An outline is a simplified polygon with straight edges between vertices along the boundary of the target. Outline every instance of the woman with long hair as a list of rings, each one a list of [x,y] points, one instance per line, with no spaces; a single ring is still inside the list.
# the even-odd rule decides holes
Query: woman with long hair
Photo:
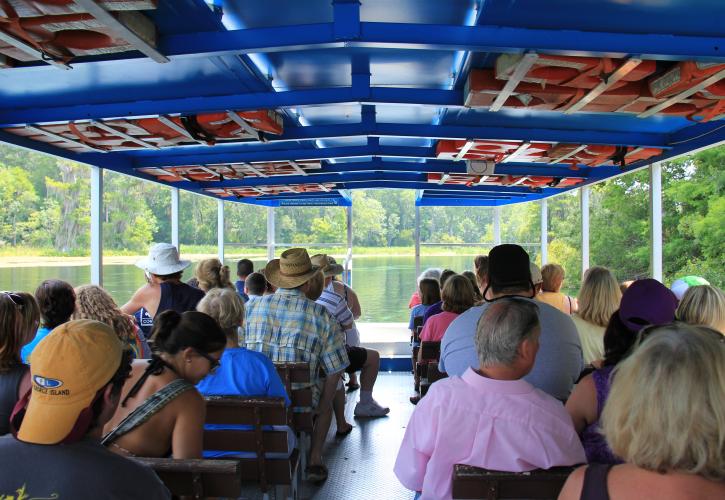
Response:
[[[90,319],[102,322],[112,327],[122,342],[130,348],[135,358],[140,359],[149,359],[151,352],[148,343],[138,327],[133,317],[122,312],[108,292],[96,285],[84,285],[75,288],[76,300],[76,307],[71,319]]]
[[[605,329],[612,315],[619,307],[621,299],[621,293],[618,283],[610,270],[604,267],[597,266],[588,269],[584,275],[578,297],[579,310],[572,317],[581,341],[584,363],[588,365],[601,360],[604,354],[604,348],[603,341]]]
[[[676,315],[679,320],[689,324],[708,326],[716,330],[725,336],[725,296],[721,290],[711,285],[699,285],[688,288],[684,294],[679,304]]]
[[[21,362],[21,348],[31,340],[35,334],[39,325],[40,311],[37,303],[33,295],[22,292],[0,292],[0,435],[8,434],[9,430],[9,420],[16,402],[31,388],[29,367]]]
[[[135,360],[131,374],[122,391],[120,404],[114,416],[105,426],[103,444],[118,453],[133,456],[187,458],[201,458],[205,405],[204,400],[194,386],[220,365],[219,360],[227,341],[226,336],[215,320],[206,314],[190,310],[181,314],[169,309],[156,316],[152,332],[153,354],[150,361]]]

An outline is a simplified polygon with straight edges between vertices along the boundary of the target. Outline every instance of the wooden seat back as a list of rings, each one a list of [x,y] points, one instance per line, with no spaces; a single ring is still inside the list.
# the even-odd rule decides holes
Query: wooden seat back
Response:
[[[176,459],[166,458],[149,458],[136,457],[132,459],[152,468],[174,497],[188,497],[199,499],[216,497],[237,498],[242,494],[242,479],[241,474],[243,467],[242,462],[237,460]]]
[[[285,426],[289,424],[288,410],[282,398],[234,397],[206,397],[207,412],[205,424],[249,426],[249,429],[204,429],[204,450],[255,453],[255,458],[241,458],[243,466],[241,473],[241,480],[259,482],[262,491],[267,491],[269,484],[288,485],[292,483],[296,461],[294,450],[288,450],[287,430],[272,430],[267,426]],[[279,453],[281,458],[267,458],[268,453]]]
[[[420,347],[421,352],[421,356],[423,360],[439,360],[440,356],[441,346],[441,341],[422,341]]]
[[[292,402],[291,425],[295,431],[300,432],[311,433],[313,425],[312,415],[313,397],[311,387],[297,388],[293,389],[292,384],[310,384],[310,370],[309,363],[305,362],[290,362],[288,363],[274,363],[277,371],[283,383]]]
[[[494,471],[467,465],[455,464],[453,472],[453,499],[460,499],[556,499],[563,487],[564,483],[575,467],[554,467],[550,469],[518,473]]]

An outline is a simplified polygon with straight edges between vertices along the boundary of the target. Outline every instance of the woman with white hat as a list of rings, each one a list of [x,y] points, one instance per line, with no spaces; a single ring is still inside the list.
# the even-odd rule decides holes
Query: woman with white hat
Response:
[[[129,301],[120,308],[125,314],[135,314],[140,311],[140,326],[145,333],[151,330],[152,318],[166,310],[174,310],[179,313],[195,310],[196,306],[204,295],[203,291],[182,282],[181,278],[184,270],[190,265],[191,261],[180,259],[177,247],[167,243],[158,243],[151,246],[148,257],[137,262],[136,266],[144,270],[148,283],[137,290]]]

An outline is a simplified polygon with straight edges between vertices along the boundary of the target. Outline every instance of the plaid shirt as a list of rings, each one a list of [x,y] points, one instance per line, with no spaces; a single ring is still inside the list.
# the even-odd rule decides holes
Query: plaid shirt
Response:
[[[297,289],[280,289],[275,294],[264,296],[247,304],[245,331],[245,344],[248,349],[264,353],[274,362],[308,362],[310,366],[310,379],[312,383],[315,405],[319,397],[318,376],[320,365],[328,375],[339,372],[348,366],[349,362],[345,346],[345,335],[337,321],[329,315],[324,307],[306,298],[302,292]]]

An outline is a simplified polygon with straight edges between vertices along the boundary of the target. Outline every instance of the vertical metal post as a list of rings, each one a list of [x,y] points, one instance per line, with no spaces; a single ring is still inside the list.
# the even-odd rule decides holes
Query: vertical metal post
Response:
[[[501,214],[501,207],[498,206],[494,207],[493,220],[493,229],[494,245],[497,246],[501,244],[501,228],[500,224]]]
[[[581,224],[581,247],[582,269],[582,279],[590,264],[590,219],[589,215],[590,197],[590,188],[585,186],[580,189],[580,202]]]
[[[91,283],[102,287],[103,277],[102,261],[103,247],[102,227],[103,221],[103,169],[98,167],[91,167],[91,196],[90,233],[91,255]]]
[[[218,250],[218,257],[221,262],[224,263],[225,249],[225,232],[224,201],[218,198],[217,203],[218,220],[217,224],[218,244],[217,242]]]
[[[180,190],[177,188],[171,188],[171,244],[175,246],[180,253],[179,228],[179,204]]]
[[[271,260],[275,258],[275,214],[274,207],[268,207],[267,216],[267,259]]]
[[[349,286],[352,287],[352,271],[353,249],[353,219],[352,206],[348,206],[346,212],[347,234],[347,252],[345,260],[345,274],[344,279]]]
[[[652,278],[661,281],[663,280],[663,261],[662,214],[662,167],[660,161],[650,165],[650,245],[650,265]]]
[[[540,218],[541,226],[541,266],[543,266],[547,263],[548,259],[548,203],[547,199],[541,199],[541,214]]]
[[[420,259],[420,207],[416,205],[415,210],[415,261],[416,279],[420,274],[421,270]]]

